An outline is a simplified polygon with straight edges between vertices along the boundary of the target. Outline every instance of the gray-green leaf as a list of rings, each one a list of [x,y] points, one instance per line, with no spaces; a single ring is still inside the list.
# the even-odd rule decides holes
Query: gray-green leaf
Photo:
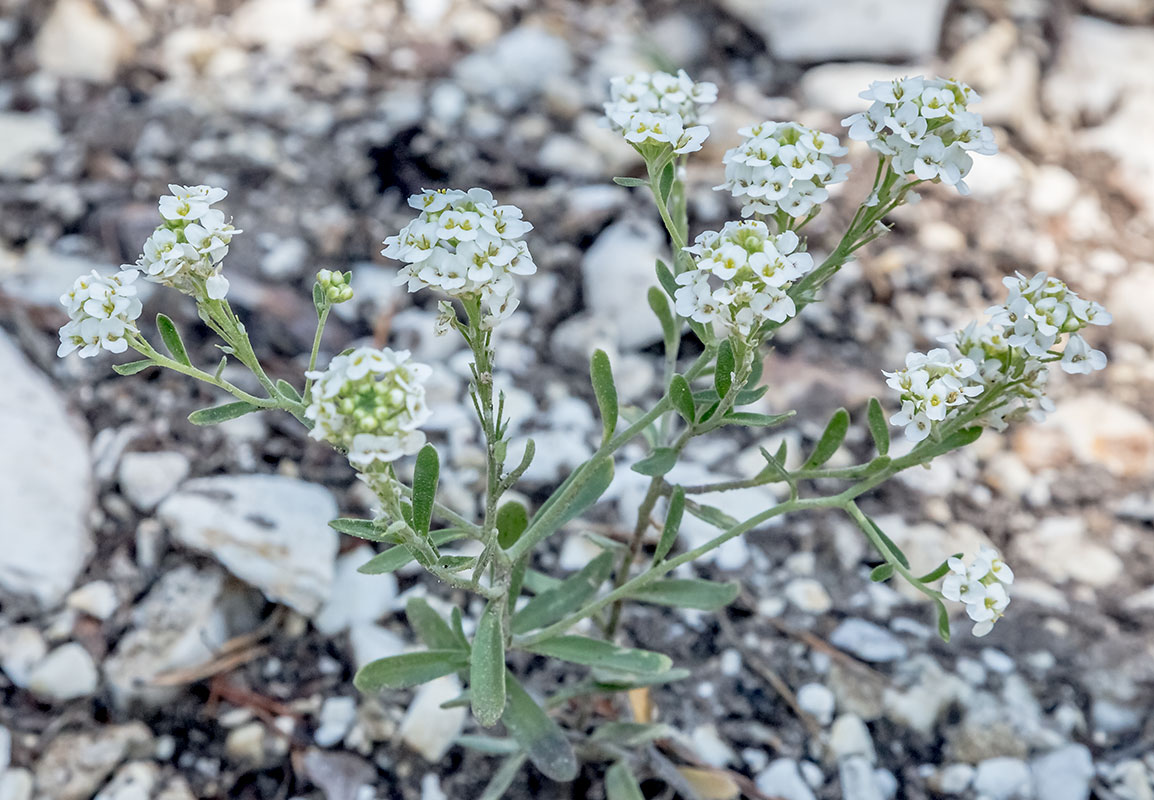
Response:
[[[504,639],[501,624],[502,609],[498,603],[490,602],[479,621],[470,657],[470,691],[473,715],[482,726],[489,727],[499,721],[504,710],[506,698]]]
[[[412,494],[413,514],[413,529],[420,536],[427,535],[430,527],[439,474],[439,458],[436,450],[431,444],[426,444],[420,449],[415,462]]]
[[[678,453],[674,448],[662,447],[654,450],[650,455],[634,464],[632,470],[643,475],[652,476],[663,475],[671,470],[677,463]]]
[[[529,695],[510,673],[507,677],[507,689],[508,701],[502,719],[510,734],[520,744],[532,764],[547,777],[557,781],[568,782],[576,777],[578,770],[577,759],[572,746],[562,730]]]
[[[379,659],[359,668],[354,678],[354,685],[360,692],[369,693],[385,689],[401,689],[416,686],[468,667],[468,654],[459,650],[427,650]]]
[[[877,398],[871,397],[868,404],[867,415],[868,425],[878,453],[883,456],[887,455],[890,443],[890,438],[888,424],[885,418],[884,412]]]
[[[153,361],[149,359],[142,359],[121,364],[113,365],[113,369],[117,374],[125,376],[134,375],[147,368],[154,365]]]
[[[685,495],[683,487],[679,485],[674,487],[671,493],[666,517],[661,536],[655,551],[653,559],[654,564],[660,563],[671,550],[676,541],[683,516],[685,507]]]
[[[671,401],[678,414],[689,424],[694,424],[696,417],[696,410],[694,397],[687,380],[681,374],[675,374],[671,380],[669,391]]]
[[[630,592],[629,596],[639,601],[668,606],[714,611],[733,603],[741,588],[736,581],[721,583],[700,579],[664,579],[642,586]]]
[[[512,631],[518,635],[550,625],[581,606],[593,596],[612,570],[614,557],[612,552],[603,552],[578,572],[555,588],[547,590],[536,596],[513,615],[512,622]]]
[[[591,379],[603,424],[603,444],[610,440],[617,426],[618,414],[618,399],[608,355],[602,350],[598,349],[592,354],[590,371]]]
[[[187,367],[192,365],[178,330],[172,320],[164,314],[158,314],[156,318],[157,327],[166,348],[175,360]]]
[[[819,467],[831,458],[843,442],[848,431],[850,420],[848,412],[843,408],[839,408],[833,415],[829,421],[813,452],[803,465],[802,469],[809,469]]]
[[[663,673],[672,667],[672,660],[664,654],[638,649],[619,647],[603,640],[573,635],[563,635],[535,643],[524,648],[531,652],[578,664],[635,673]]]
[[[431,650],[461,650],[461,644],[446,621],[438,614],[424,598],[413,597],[406,603],[406,615],[409,625],[424,644]]]
[[[249,413],[260,410],[260,407],[244,401],[238,401],[217,406],[200,409],[191,413],[187,419],[195,425],[204,426],[217,424],[237,418]]]
[[[636,779],[626,762],[619,761],[606,771],[605,784],[607,800],[646,800]]]

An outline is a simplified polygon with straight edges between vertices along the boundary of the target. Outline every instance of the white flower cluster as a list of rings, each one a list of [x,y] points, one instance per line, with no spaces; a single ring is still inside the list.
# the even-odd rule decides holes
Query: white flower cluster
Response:
[[[983,546],[969,565],[957,558],[948,558],[947,565],[950,570],[943,581],[942,594],[948,600],[965,603],[968,616],[975,622],[972,632],[975,637],[983,637],[991,631],[996,621],[1002,617],[1010,601],[1006,587],[1014,582],[1013,572],[994,549]]]
[[[498,206],[488,190],[475,188],[468,190],[426,190],[409,198],[409,205],[421,213],[397,234],[386,239],[382,255],[405,263],[397,278],[398,284],[407,282],[410,293],[426,286],[437,288],[452,296],[479,298],[485,306],[489,324],[509,316],[517,306],[513,276],[533,274],[537,268],[522,237],[534,227],[522,218],[522,210],[512,205]]]
[[[902,174],[912,174],[919,180],[939,182],[956,187],[963,196],[970,192],[963,180],[972,167],[971,153],[993,155],[997,150],[991,129],[983,124],[981,116],[968,110],[968,105],[981,99],[969,86],[959,81],[919,77],[876,82],[858,96],[873,102],[867,111],[854,114],[841,122],[849,127],[849,138],[868,142],[871,148],[884,155],[893,156],[893,166]]]
[[[417,452],[425,443],[425,435],[418,429],[432,413],[426,404],[424,382],[431,373],[431,367],[410,361],[410,352],[363,347],[332,359],[326,370],[305,373],[307,377],[316,381],[305,416],[316,423],[309,436],[346,450],[350,463],[365,469],[376,462],[389,462]]]
[[[695,82],[682,70],[676,75],[663,72],[640,72],[627,76],[618,76],[610,80],[610,100],[604,104],[605,115],[613,129],[624,133],[626,140],[638,147],[652,141],[661,147],[671,145],[674,153],[683,154],[699,150],[709,133],[708,128],[702,123],[702,110],[717,100],[717,86],[708,82]]]
[[[850,169],[848,164],[834,165],[832,159],[846,154],[847,150],[836,137],[792,122],[782,123],[767,121],[738,131],[746,139],[724,155],[725,183],[714,188],[728,191],[742,203],[742,217],[749,217],[755,214],[771,215],[781,210],[795,218],[803,217],[830,196],[826,186],[844,181]]]
[[[813,259],[807,252],[798,250],[800,241],[796,233],[788,231],[773,236],[764,223],[755,219],[727,222],[721,231],[707,231],[697,237],[694,245],[686,247],[686,251],[695,255],[695,267],[677,276],[678,289],[674,295],[678,315],[707,325],[716,324],[747,338],[766,321],[783,322],[796,314],[795,302],[787,293],[790,285],[813,269]]]
[[[131,268],[105,277],[96,272],[77,278],[71,290],[59,299],[68,311],[70,319],[59,331],[60,343],[57,354],[62,357],[78,350],[81,357],[95,357],[102,349],[115,353],[122,353],[128,348],[127,334],[139,332],[135,322],[143,310],[134,283],[139,273]]]
[[[168,185],[172,195],[160,197],[159,210],[166,222],[149,237],[135,266],[150,280],[170,286],[198,298],[224,299],[230,283],[221,273],[221,262],[227,253],[232,236],[243,232],[231,225],[222,212],[210,207],[228,195],[224,189],[200,185],[190,186]]]
[[[1049,365],[1057,362],[1065,373],[1083,374],[1106,367],[1106,355],[1091,348],[1077,332],[1089,325],[1109,325],[1113,318],[1100,304],[1080,298],[1062,282],[1041,272],[1028,279],[1019,273],[1003,280],[1010,293],[1005,303],[988,309],[991,319],[983,325],[973,323],[941,340],[956,347],[960,357],[954,358],[947,349],[934,349],[928,354],[910,353],[904,370],[886,374],[887,384],[901,394],[902,409],[889,420],[905,427],[905,436],[915,443],[928,437],[935,425],[960,412],[967,403],[990,400],[987,409],[973,422],[1004,430],[1008,421],[1025,415],[1039,422],[1054,406],[1046,395]],[[1054,349],[1064,335],[1068,335],[1061,353]]]

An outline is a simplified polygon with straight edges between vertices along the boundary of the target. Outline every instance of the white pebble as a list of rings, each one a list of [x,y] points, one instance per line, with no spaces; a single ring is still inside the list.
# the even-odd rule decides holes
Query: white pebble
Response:
[[[810,683],[800,687],[797,693],[797,701],[802,710],[814,717],[822,726],[827,725],[832,721],[835,708],[835,697],[832,691],[822,684],[818,683]]]
[[[319,747],[330,747],[340,742],[351,728],[356,719],[357,707],[355,697],[332,697],[325,700],[320,711],[319,720],[320,724],[313,737]]]
[[[28,689],[39,696],[56,701],[65,701],[90,695],[97,689],[99,679],[95,663],[86,649],[78,643],[72,642],[60,646],[47,655],[44,659],[34,666],[28,676]]]
[[[116,610],[119,606],[119,600],[112,584],[107,581],[95,581],[84,585],[71,593],[66,600],[68,607],[102,621],[107,620]]]

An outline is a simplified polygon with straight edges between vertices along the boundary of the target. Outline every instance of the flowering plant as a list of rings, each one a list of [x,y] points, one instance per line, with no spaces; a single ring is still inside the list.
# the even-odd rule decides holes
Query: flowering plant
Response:
[[[468,680],[467,704],[481,727],[503,724],[509,738],[467,737],[462,741],[507,759],[483,797],[499,798],[526,760],[553,780],[573,780],[582,759],[614,763],[605,773],[610,798],[640,798],[628,747],[665,734],[647,720],[591,727],[585,718],[564,728],[548,710],[566,701],[685,678],[664,654],[617,644],[624,601],[716,611],[735,599],[738,585],[669,574],[776,517],[810,509],[840,509],[858,525],[878,554],[873,580],[904,579],[933,602],[943,640],[951,634],[948,602],[964,604],[976,637],[988,634],[1007,609],[1013,572],[990,547],[970,559],[944,553],[939,567],[922,576],[856,501],[894,475],[973,443],[986,427],[1001,429],[1024,414],[1038,419],[1052,407],[1044,392],[1051,365],[1075,374],[1103,368],[1106,359],[1080,336],[1084,327],[1110,323],[1108,312],[1047,275],[1006,277],[1009,296],[981,326],[975,323],[945,338],[946,347],[908,355],[904,367],[885,374],[897,408],[888,419],[876,397],[863,410],[876,455],[851,467],[828,467],[851,426],[849,412],[838,409],[798,468],[789,468],[784,444],[749,478],[686,487],[668,479],[689,441],[726,427],[774,428],[794,414],[741,411],[762,397],[760,347],[818,297],[822,286],[864,246],[885,233],[884,217],[924,184],[943,183],[963,193],[973,154],[994,154],[993,134],[969,108],[978,95],[960,82],[918,78],[875,84],[861,96],[873,104],[847,120],[850,138],[867,142],[878,157],[873,184],[834,250],[820,260],[809,251],[805,230],[850,167],[834,161],[848,152],[835,136],[793,123],[768,121],[740,131],[745,140],[725,155],[725,190],[742,203],[741,218],[690,240],[683,170],[708,134],[704,113],[718,91],[681,73],[635,74],[612,80],[605,116],[644,161],[646,177],[616,177],[617,184],[649,189],[674,249],[671,265],[658,261],[648,303],[664,330],[665,372],[659,398],[647,410],[621,410],[609,357],[601,350],[591,356],[591,384],[604,428],[599,446],[535,511],[506,496],[535,458],[532,440],[510,467],[506,397],[493,386],[493,330],[517,308],[517,282],[537,270],[525,239],[533,229],[516,206],[500,205],[487,190],[426,190],[409,199],[416,218],[384,243],[383,255],[403,263],[397,280],[410,290],[441,293],[439,329],[459,335],[472,352],[470,394],[484,444],[486,466],[478,513],[456,511],[438,500],[439,455],[421,429],[431,416],[423,386],[435,367],[412,361],[409,352],[360,346],[317,366],[325,323],[333,306],[352,298],[351,274],[321,270],[312,291],[318,326],[301,386],[268,377],[229,303],[221,267],[232,236],[240,234],[213,205],[226,198],[223,188],[174,186],[158,205],[162,220],[137,263],[111,276],[83,276],[62,299],[71,319],[61,330],[60,354],[137,351],[143,358],[114,368],[126,376],[156,365],[200,379],[233,395],[234,402],[193,412],[192,422],[208,425],[260,410],[287,410],[319,440],[344,453],[380,504],[373,519],[334,519],[334,529],[384,546],[360,571],[380,575],[414,561],[445,584],[476,594],[485,604],[478,619],[467,622],[460,608],[443,618],[421,599],[409,603],[408,618],[426,649],[375,661],[359,669],[354,683],[365,692],[407,688],[456,672]],[[533,555],[553,534],[593,506],[612,484],[620,450],[633,441],[648,443],[648,454],[628,467],[649,479],[626,542],[596,538],[602,552],[569,578],[556,578],[534,571]],[[151,345],[138,323],[142,310],[135,282],[140,275],[194,297],[201,320],[223,340],[224,357],[212,372],[194,365],[172,320],[158,314],[155,323],[165,352]],[[529,694],[506,661],[514,650],[581,665],[588,675],[542,703]],[[743,520],[694,500],[694,495],[767,484],[784,484],[789,497]],[[679,529],[687,513],[717,528],[713,538],[693,548],[679,544]],[[250,394],[222,377],[230,355],[251,370],[262,390]],[[701,343],[700,356],[683,359],[680,347],[686,326]],[[401,481],[394,463],[415,455],[411,482]],[[906,444],[891,451],[890,423],[904,427]],[[460,539],[477,543],[468,556],[444,549]]]

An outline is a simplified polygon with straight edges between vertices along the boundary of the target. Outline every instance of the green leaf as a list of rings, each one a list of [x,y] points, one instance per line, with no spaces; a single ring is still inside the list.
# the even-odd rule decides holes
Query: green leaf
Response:
[[[562,635],[523,647],[527,651],[573,663],[634,673],[660,673],[669,670],[672,665],[671,659],[663,654],[639,649],[623,648],[606,641],[582,636]]]
[[[714,386],[719,398],[724,398],[728,393],[732,385],[736,364],[732,344],[727,338],[721,342],[716,360],[714,376]]]
[[[524,583],[529,592],[533,594],[540,594],[546,591],[557,588],[563,583],[563,579],[554,577],[533,569],[528,569]]]
[[[867,518],[868,522],[878,537],[892,553],[893,555],[904,568],[909,569],[910,563],[907,557],[902,551],[880,528],[872,518]],[[883,557],[888,556],[883,551]]]
[[[839,408],[833,415],[829,421],[813,452],[803,465],[802,469],[812,469],[820,466],[830,459],[841,445],[848,431],[850,420],[848,412],[843,408]]]
[[[508,552],[515,559],[521,558],[536,544],[551,535],[558,529],[573,519],[581,515],[601,497],[612,482],[614,475],[614,463],[610,457],[602,457],[590,462],[571,475],[572,481],[580,481],[580,486],[562,507],[558,507],[562,497],[574,483],[566,482],[542,505],[526,530]]]
[[[883,456],[887,455],[890,443],[890,438],[888,424],[885,418],[884,412],[877,398],[871,397],[868,404],[867,417],[868,425],[878,453]]]
[[[664,579],[642,586],[630,592],[629,596],[639,601],[668,606],[714,611],[729,605],[738,595],[741,586],[735,581],[721,583],[700,579]]]
[[[408,600],[405,611],[409,625],[424,644],[431,650],[461,650],[461,643],[447,623],[424,598],[414,597]]]
[[[244,401],[238,401],[217,406],[200,409],[191,413],[188,418],[194,425],[204,426],[217,424],[237,418],[249,413],[260,410],[260,407]]]
[[[540,593],[512,616],[512,631],[517,635],[547,626],[561,619],[567,614],[578,609],[593,596],[612,571],[614,558],[613,553],[603,552],[578,572],[562,582],[558,587]]]
[[[723,419],[726,424],[735,424],[750,427],[774,427],[796,415],[794,410],[783,414],[770,415],[748,412],[730,412]]]
[[[117,374],[125,376],[134,375],[147,368],[154,365],[153,361],[149,359],[142,359],[121,364],[113,365],[113,369]]]
[[[275,384],[277,389],[282,395],[291,400],[298,403],[302,402],[301,396],[294,386],[282,379],[278,379]]]
[[[694,503],[687,503],[687,508],[692,515],[722,530],[731,528],[738,524],[738,520],[715,507],[706,504],[693,502]]]
[[[322,310],[327,304],[327,300],[324,289],[320,285],[319,283],[314,283],[312,293],[314,306],[319,316]]]
[[[653,564],[660,563],[671,550],[676,541],[683,516],[685,507],[685,493],[683,487],[678,485],[674,487],[671,493],[666,517],[660,539],[654,553]]]
[[[669,267],[660,259],[656,259],[656,273],[660,284],[670,298],[674,297],[679,287],[673,274]]]
[[[676,170],[672,160],[664,168],[660,176],[659,187],[660,195],[664,203],[668,202],[673,186],[675,178]]]
[[[470,689],[473,715],[482,726],[490,727],[500,721],[506,701],[504,636],[502,630],[502,609],[500,604],[491,601],[482,615],[477,627],[470,658]]]
[[[510,734],[522,747],[531,763],[548,778],[564,782],[572,781],[577,775],[578,765],[575,753],[564,732],[529,695],[510,673],[507,677],[507,688],[508,700],[502,720]]]
[[[617,692],[645,686],[659,685],[684,680],[693,674],[688,670],[683,668],[673,668],[664,673],[654,674],[628,673],[613,670],[597,668],[593,673],[593,691]]]
[[[874,568],[869,575],[871,581],[879,583],[887,580],[893,576],[895,570],[892,564],[888,563],[884,563]]]
[[[603,444],[609,442],[617,426],[618,414],[618,399],[609,358],[603,350],[598,349],[592,354],[590,371],[592,382],[598,406],[601,414],[603,425]]]
[[[393,689],[410,688],[468,667],[468,654],[459,650],[427,650],[379,659],[359,668],[354,678],[354,685],[360,691],[366,693],[376,692],[386,688]]]
[[[930,572],[916,579],[922,583],[931,583],[944,577],[950,570],[947,560],[942,562],[939,566]],[[951,557],[960,559],[964,555],[960,553],[956,553]]]
[[[956,449],[967,446],[977,440],[984,430],[981,426],[972,426],[967,428],[959,430],[939,441],[925,440],[922,445],[915,449],[919,456],[923,456],[924,460],[928,460]]]
[[[500,800],[509,789],[519,773],[527,757],[524,753],[517,752],[504,760],[489,782],[478,800]]]
[[[647,298],[651,309],[660,322],[663,333],[664,346],[667,352],[672,351],[676,344],[679,333],[678,326],[670,307],[669,302],[662,290],[656,287],[650,287],[647,293]]]
[[[451,610],[450,615],[450,626],[458,641],[458,647],[465,650],[469,650],[469,643],[464,633],[463,626],[462,614],[459,607],[454,606]]]
[[[668,738],[674,734],[674,730],[670,726],[662,724],[652,724],[633,722],[608,722],[596,728],[590,737],[591,741],[602,741],[617,744],[624,747],[635,748],[642,746],[658,739]]]
[[[172,320],[164,314],[158,314],[156,318],[157,327],[165,347],[176,361],[186,366],[192,365],[178,330]]]
[[[767,384],[761,385],[751,389],[743,389],[738,392],[734,401],[735,406],[743,406],[751,404],[755,402],[765,395],[769,388]]]
[[[376,522],[372,520],[351,518],[340,518],[329,521],[328,526],[341,533],[370,541],[379,542],[389,541],[384,529],[378,526]]]
[[[656,449],[648,456],[632,465],[631,469],[635,472],[649,476],[657,476],[666,474],[677,464],[678,452],[673,448],[663,447]]]
[[[361,574],[383,574],[395,571],[406,565],[415,558],[411,551],[405,546],[398,544],[376,555],[357,569]],[[466,533],[460,529],[446,529],[432,533],[430,538],[435,546],[439,547],[443,545],[467,537]]]
[[[686,379],[681,374],[674,374],[670,382],[669,393],[672,404],[682,418],[689,424],[694,424],[696,417],[696,407],[693,393]]]
[[[524,505],[515,501],[510,501],[502,505],[499,509],[496,516],[496,524],[498,532],[498,542],[501,547],[506,549],[512,546],[522,534],[528,525],[528,512]]]
[[[950,624],[948,611],[944,603],[939,599],[935,598],[937,610],[938,624],[938,632],[939,636],[943,641],[949,643],[951,636]]]
[[[413,512],[413,529],[419,536],[427,536],[430,527],[439,474],[439,458],[436,450],[431,444],[425,444],[418,453],[415,462],[412,494]]]
[[[607,800],[646,800],[634,775],[625,761],[619,761],[607,770],[605,778],[605,788]]]
[[[465,734],[457,737],[456,744],[475,751],[489,755],[509,755],[522,752],[520,747],[513,739],[483,735]]]
[[[623,176],[619,176],[612,179],[615,184],[625,187],[630,188],[650,185],[648,180],[634,177]]]

